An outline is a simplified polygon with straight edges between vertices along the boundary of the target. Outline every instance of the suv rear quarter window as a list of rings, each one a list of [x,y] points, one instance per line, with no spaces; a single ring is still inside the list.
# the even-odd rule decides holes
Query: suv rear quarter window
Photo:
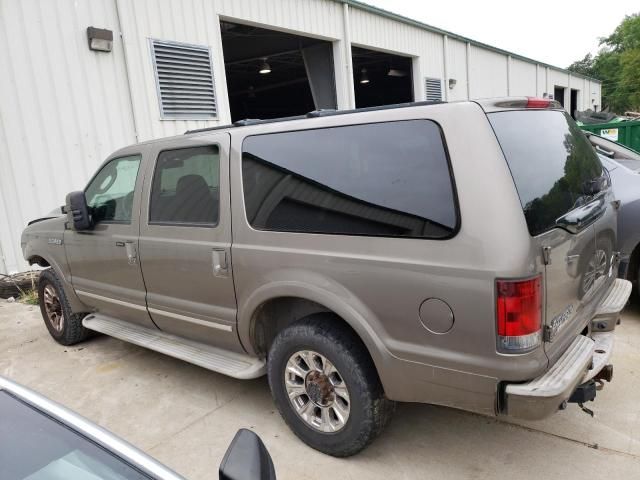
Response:
[[[439,126],[430,120],[403,121],[335,127],[250,136],[243,142],[243,186],[247,218],[251,226],[257,229],[293,232],[442,239],[453,236],[458,224],[457,207],[447,155]]]

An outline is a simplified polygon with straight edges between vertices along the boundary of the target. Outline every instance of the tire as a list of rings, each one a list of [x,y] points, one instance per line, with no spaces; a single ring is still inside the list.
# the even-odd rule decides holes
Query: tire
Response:
[[[363,343],[340,319],[328,314],[316,314],[292,324],[277,335],[269,351],[267,363],[269,383],[274,401],[286,423],[301,440],[314,449],[334,457],[347,457],[358,453],[371,443],[383,429],[393,413],[395,404],[386,398],[375,368]],[[334,372],[328,378],[312,368],[303,369],[306,364],[302,356],[322,370],[334,368]],[[294,407],[287,388],[295,382],[296,392],[306,392],[294,398],[304,407]],[[320,423],[323,412],[327,412],[327,422],[314,426],[297,411],[304,411],[306,406],[309,413],[308,417]],[[302,375],[293,374],[288,368],[291,360]]]
[[[41,313],[45,324],[51,336],[59,343],[66,346],[72,345],[80,342],[86,339],[91,332],[82,326],[82,320],[87,313],[73,313],[69,305],[68,300],[61,282],[53,269],[49,268],[41,273],[38,285],[38,295]],[[58,321],[56,321],[56,316],[51,313],[52,309],[57,315]]]

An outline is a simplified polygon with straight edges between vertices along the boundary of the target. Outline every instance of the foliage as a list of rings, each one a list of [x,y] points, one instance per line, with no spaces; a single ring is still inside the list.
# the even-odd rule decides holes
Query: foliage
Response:
[[[37,289],[29,289],[31,290],[22,291],[18,299],[19,302],[31,305],[38,305],[39,303],[38,297],[38,293]]]
[[[585,75],[595,77],[602,81],[603,107],[608,106],[613,112],[622,113],[629,110],[640,110],[640,12],[626,17],[610,36],[600,39],[600,50],[595,57],[590,54],[570,65],[568,70]]]

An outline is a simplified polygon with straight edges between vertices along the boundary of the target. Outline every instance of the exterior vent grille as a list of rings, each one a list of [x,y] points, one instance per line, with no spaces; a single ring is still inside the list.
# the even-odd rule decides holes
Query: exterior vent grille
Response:
[[[209,47],[156,40],[150,40],[151,50],[154,66],[161,117],[168,119],[212,119],[217,117],[217,107],[214,88],[213,74]]]
[[[441,79],[437,78],[425,78],[425,82],[426,88],[425,87],[426,95],[426,101],[442,101],[442,86]]]

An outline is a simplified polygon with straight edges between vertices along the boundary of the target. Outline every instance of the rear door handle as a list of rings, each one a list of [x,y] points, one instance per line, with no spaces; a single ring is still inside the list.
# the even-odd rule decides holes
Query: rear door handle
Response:
[[[212,251],[212,263],[214,276],[219,277],[224,277],[228,276],[228,269],[229,271],[228,261],[227,250],[223,248],[214,248]]]

